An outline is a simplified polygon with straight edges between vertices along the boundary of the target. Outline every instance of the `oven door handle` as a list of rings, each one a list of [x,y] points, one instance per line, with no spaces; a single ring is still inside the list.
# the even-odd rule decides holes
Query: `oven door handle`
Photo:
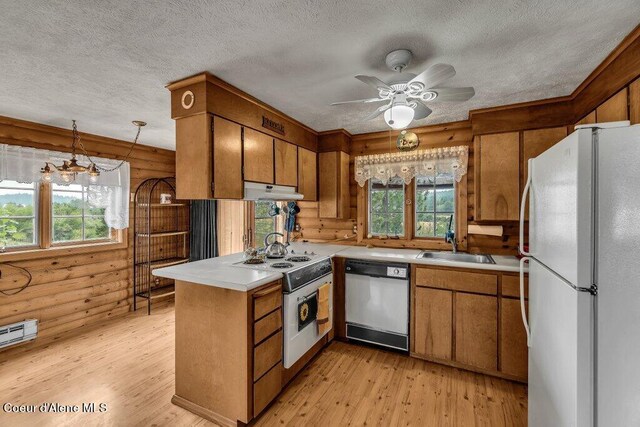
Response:
[[[299,302],[303,302],[314,297],[317,297],[317,291],[315,291],[305,296],[298,297],[297,300]]]

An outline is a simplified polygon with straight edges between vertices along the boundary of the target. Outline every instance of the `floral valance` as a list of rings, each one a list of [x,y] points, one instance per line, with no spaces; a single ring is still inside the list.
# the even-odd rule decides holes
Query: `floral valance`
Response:
[[[407,185],[414,177],[419,176],[447,173],[452,175],[458,183],[467,172],[468,162],[468,146],[449,147],[405,152],[389,153],[355,157],[355,179],[361,187],[371,178],[376,178],[386,185],[389,179],[395,176],[402,178]]]
[[[52,174],[53,183],[61,185],[80,184],[87,187],[87,198],[86,202],[90,207],[105,208],[105,221],[108,226],[117,229],[128,228],[129,216],[130,166],[127,161],[114,171],[102,171],[96,183],[91,183],[87,174],[78,174],[74,182],[65,182],[60,179],[60,175],[56,173]],[[46,163],[60,164],[70,158],[70,153],[59,152],[28,147],[0,144],[0,181],[9,180],[24,183],[40,182],[42,176],[41,169]],[[105,169],[114,168],[120,164],[120,160],[92,157],[98,167]],[[82,164],[89,164],[90,160],[84,155],[77,155],[78,162]]]

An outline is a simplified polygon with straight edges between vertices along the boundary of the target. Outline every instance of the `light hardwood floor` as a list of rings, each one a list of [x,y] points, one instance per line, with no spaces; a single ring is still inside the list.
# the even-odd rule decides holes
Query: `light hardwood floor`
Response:
[[[32,351],[15,353],[7,360],[6,353],[0,353],[0,404],[39,404],[49,402],[71,405],[86,402],[106,403],[109,411],[101,413],[6,414],[0,406],[0,425],[23,426],[95,425],[132,426],[145,425],[208,426],[213,424],[169,403],[174,390],[174,323],[173,306],[156,307],[151,316],[138,312],[105,322],[78,335]],[[399,354],[366,347],[335,342],[323,351],[287,388],[255,424],[259,426],[292,425],[314,426],[372,425],[389,426],[404,425],[427,426],[513,426],[526,425],[526,387],[520,384],[413,359]]]

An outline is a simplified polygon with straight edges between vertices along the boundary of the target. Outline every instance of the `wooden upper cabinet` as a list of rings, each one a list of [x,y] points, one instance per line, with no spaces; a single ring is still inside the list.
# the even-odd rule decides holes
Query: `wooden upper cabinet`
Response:
[[[242,131],[240,125],[205,113],[176,119],[176,198],[189,200],[198,199],[242,199],[244,191],[242,177]]]
[[[455,360],[466,365],[474,366],[482,369],[497,370],[497,354],[498,316],[497,297],[462,293],[458,292],[455,296]]]
[[[318,173],[319,185],[319,218],[337,218],[342,219],[349,218],[350,213],[349,176],[349,155],[341,151],[333,151],[319,153],[319,169]]]
[[[597,123],[620,121],[628,120],[628,92],[626,87],[625,87],[613,96],[596,108],[596,117]]]
[[[596,123],[596,111],[594,110],[588,114],[582,118],[582,119],[575,123],[575,125],[592,124]]]
[[[317,201],[317,155],[315,152],[299,147],[298,150],[298,192],[303,194],[305,201]]]
[[[248,181],[274,184],[274,143],[272,137],[249,128],[244,128],[244,179]]]
[[[636,79],[634,82],[629,85],[629,110],[630,116],[629,118],[632,125],[640,123],[640,79]]]
[[[519,132],[506,133],[483,135],[476,138],[474,146],[475,155],[477,160],[476,165],[476,220],[519,220],[520,178],[520,165]]]
[[[212,160],[213,153],[212,128],[212,116],[206,113],[176,119],[176,198],[185,200],[196,199],[209,199],[213,197],[212,186],[213,179]]]
[[[239,124],[214,116],[213,121],[213,197],[217,199],[242,199],[244,195],[244,187],[242,175],[242,129]],[[189,173],[194,174],[200,173],[196,168]]]
[[[279,185],[294,186],[298,186],[297,155],[297,146],[280,140],[275,140],[275,184]]]

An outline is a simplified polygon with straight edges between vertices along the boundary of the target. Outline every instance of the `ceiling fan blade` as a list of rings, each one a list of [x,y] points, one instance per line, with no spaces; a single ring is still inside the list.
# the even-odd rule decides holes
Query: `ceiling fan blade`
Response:
[[[448,64],[435,64],[424,71],[407,83],[408,86],[415,82],[421,82],[427,90],[453,77],[456,73],[454,67]]]
[[[415,109],[414,120],[418,120],[423,119],[430,115],[433,111],[425,105],[422,101],[416,100],[414,101],[416,105]]]
[[[433,88],[429,90],[437,93],[437,97],[431,102],[458,102],[467,101],[475,95],[475,91],[473,87],[445,87],[441,88]]]
[[[392,102],[382,106],[378,108],[372,113],[369,116],[365,117],[363,121],[366,121],[371,120],[377,117],[383,113],[392,106]]]
[[[348,101],[335,102],[330,104],[331,106],[347,104],[358,103],[373,103],[377,102],[388,101],[387,99],[379,98],[371,98],[369,99],[352,100]]]
[[[365,83],[374,87],[379,90],[380,89],[385,89],[390,91],[394,90],[388,85],[384,82],[373,76],[357,75],[355,78]]]

